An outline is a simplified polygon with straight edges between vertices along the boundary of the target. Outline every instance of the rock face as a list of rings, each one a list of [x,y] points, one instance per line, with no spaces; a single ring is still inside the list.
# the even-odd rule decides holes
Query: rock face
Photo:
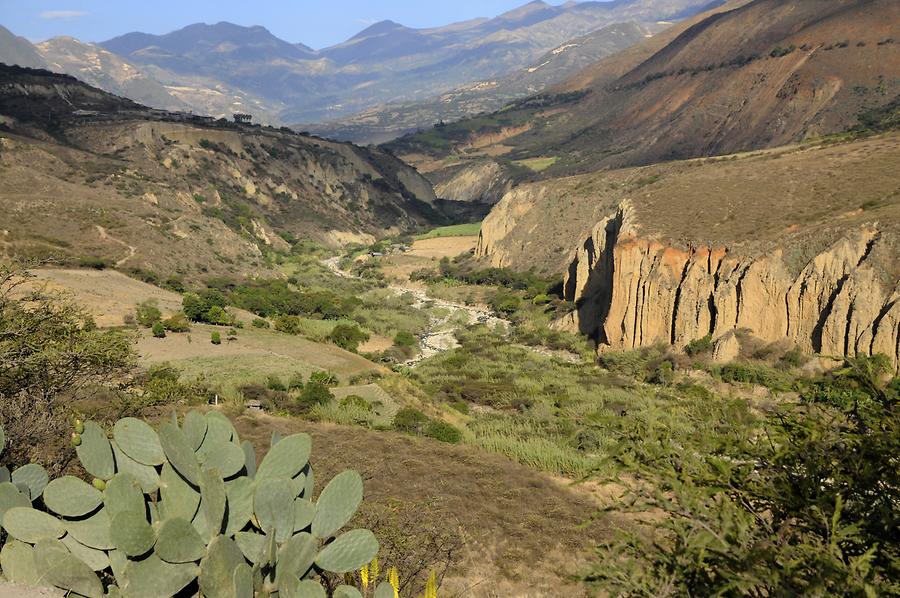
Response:
[[[779,250],[755,257],[742,256],[725,247],[696,246],[685,250],[638,234],[633,207],[624,201],[613,215],[600,221],[576,249],[564,279],[565,298],[576,302],[578,308],[562,325],[595,338],[601,345],[617,349],[628,349],[667,342],[679,348],[709,334],[716,340],[743,328],[764,341],[789,340],[805,352],[829,355],[887,354],[896,365],[900,361],[900,289],[885,290],[878,269],[870,266],[873,255],[893,251],[890,240],[883,237],[876,224],[851,231],[813,259],[794,277]]]

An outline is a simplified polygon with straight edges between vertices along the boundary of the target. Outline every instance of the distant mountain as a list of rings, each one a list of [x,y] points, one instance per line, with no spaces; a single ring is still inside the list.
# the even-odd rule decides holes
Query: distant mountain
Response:
[[[251,112],[260,121],[275,123],[321,122],[351,115],[380,104],[419,102],[482,81],[494,81],[526,68],[541,64],[543,55],[571,40],[613,24],[631,21],[652,28],[657,21],[683,17],[707,5],[710,0],[617,0],[610,2],[570,2],[557,6],[535,1],[493,18],[481,18],[430,29],[413,29],[389,20],[374,24],[343,43],[316,51],[303,44],[283,41],[261,26],[246,27],[224,22],[213,24],[198,23],[164,35],[132,32],[98,44],[108,55],[67,38],[45,42],[35,50],[26,40],[1,33],[0,61],[26,62],[40,67],[42,59],[65,72],[74,74],[115,93],[127,93],[136,100],[159,107],[184,107],[222,117],[233,111]]]
[[[500,164],[514,179],[549,178],[604,168],[637,165],[771,147],[844,130],[857,124],[863,113],[885,106],[900,95],[900,4],[892,0],[833,0],[825,3],[802,0],[755,0],[709,15],[599,62],[551,90],[499,112],[397,140],[389,146],[399,155],[425,156],[429,165],[449,156],[446,167],[463,177],[467,162],[485,173],[484,159]]]
[[[440,121],[451,122],[480,113],[498,110],[510,101],[542,92],[550,86],[562,81],[602,58],[623,50],[644,39],[661,26],[646,26],[632,22],[610,25],[563,43],[544,54],[528,66],[519,69],[500,79],[477,81],[420,102],[389,104],[371,108],[354,115],[331,122],[315,125],[298,124],[294,126],[326,137],[360,143],[383,143],[410,132],[429,127]]]
[[[42,56],[27,39],[15,35],[7,29],[0,25],[0,62],[11,65],[16,65],[35,68],[45,68],[47,65]]]

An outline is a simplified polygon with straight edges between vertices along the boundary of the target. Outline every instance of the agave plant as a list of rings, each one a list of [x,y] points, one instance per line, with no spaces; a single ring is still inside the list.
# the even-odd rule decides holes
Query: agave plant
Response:
[[[160,598],[172,596],[193,585],[206,598],[249,598],[274,594],[288,598],[323,598],[327,595],[318,578],[322,572],[344,573],[357,570],[375,557],[380,546],[370,530],[357,529],[340,533],[353,516],[362,499],[362,479],[356,471],[346,471],[334,477],[313,501],[315,477],[308,461],[312,441],[306,433],[283,437],[273,433],[271,448],[259,464],[252,444],[241,441],[231,422],[218,412],[189,412],[180,424],[175,416],[156,430],[142,420],[127,417],[116,422],[110,436],[95,422],[77,422],[71,439],[84,470],[94,477],[93,484],[68,475],[50,481],[45,469],[32,463],[10,472],[0,468],[0,520],[8,536],[0,554],[0,563],[5,579],[30,585],[50,585],[86,597],[118,596]],[[341,598],[361,598],[360,592],[351,586],[340,586],[332,595]],[[0,429],[0,446],[6,445]]]

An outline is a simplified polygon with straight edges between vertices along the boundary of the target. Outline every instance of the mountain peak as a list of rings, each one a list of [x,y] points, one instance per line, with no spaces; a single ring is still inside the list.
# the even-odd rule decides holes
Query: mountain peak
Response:
[[[365,38],[389,33],[402,30],[407,30],[408,28],[403,25],[392,20],[382,20],[367,27],[351,38],[351,40]]]

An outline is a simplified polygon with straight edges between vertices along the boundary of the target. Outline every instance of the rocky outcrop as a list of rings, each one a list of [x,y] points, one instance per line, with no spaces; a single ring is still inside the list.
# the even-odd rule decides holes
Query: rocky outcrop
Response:
[[[740,255],[726,247],[697,246],[684,249],[641,235],[631,205],[626,201],[609,217],[599,222],[574,252],[564,282],[565,298],[576,302],[578,308],[560,325],[594,337],[600,345],[623,350],[665,342],[681,348],[691,341],[711,334],[714,341],[739,329],[746,329],[763,341],[789,340],[805,352],[829,355],[886,354],[898,365],[900,358],[900,287],[886,290],[879,269],[873,266],[873,254],[891,255],[893,240],[884,238],[875,224],[852,230],[815,257],[795,276],[778,250],[759,256]]]

